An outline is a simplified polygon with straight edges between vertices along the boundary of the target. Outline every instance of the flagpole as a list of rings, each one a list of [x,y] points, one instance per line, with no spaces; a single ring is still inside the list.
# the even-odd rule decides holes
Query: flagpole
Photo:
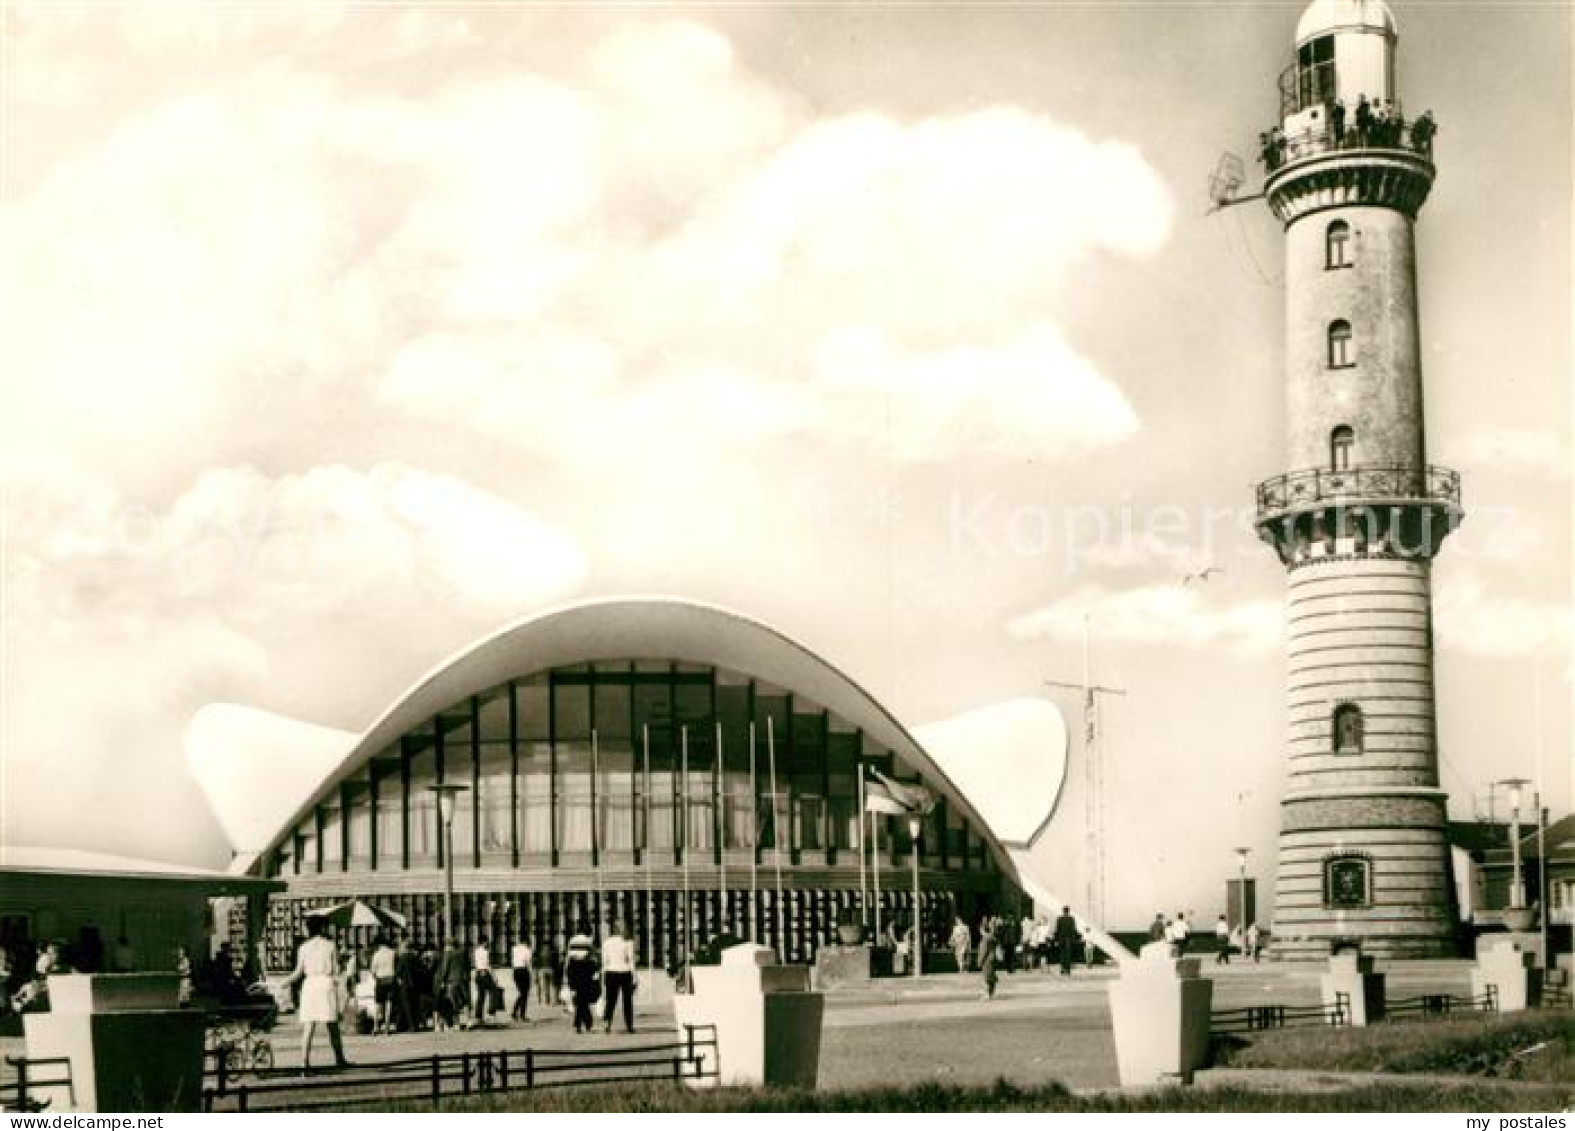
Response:
[[[730,927],[731,923],[728,892],[726,880],[727,818],[727,789],[721,724],[718,720],[715,725],[717,766],[716,777],[719,787],[713,803],[720,807],[719,819],[713,823],[713,827],[720,830],[719,842],[716,853],[719,869],[719,882],[720,912],[725,925]]]
[[[681,728],[681,774],[682,790],[680,806],[681,817],[682,869],[684,904],[683,913],[686,967],[693,962],[693,938],[689,867],[689,807],[688,744],[687,725]]]
[[[922,972],[921,890],[920,885],[920,852],[921,818],[910,812],[909,821],[913,878],[913,912],[910,925],[912,932],[912,975],[916,978],[920,977]]]
[[[857,846],[859,858],[860,923],[866,931],[869,927],[868,894],[866,876],[867,870],[865,836],[865,796],[863,764],[860,760],[858,779],[858,796],[857,801],[859,814],[858,821]]]
[[[880,848],[878,814],[870,810],[866,815],[870,823],[872,842],[872,868],[876,945],[882,945],[882,902],[880,882]],[[861,781],[863,781],[866,767],[861,764]]]
[[[777,782],[774,752],[774,718],[767,716],[767,735],[768,757],[773,815],[773,856],[775,876],[775,915],[777,923],[778,960],[786,962],[786,951],[785,924],[782,887],[781,855],[782,828],[777,813]]]
[[[757,942],[758,920],[758,873],[759,835],[758,790],[756,760],[756,737],[755,724],[751,720],[749,728],[750,795],[751,801],[750,871],[749,940]]]
[[[645,866],[646,892],[645,924],[646,928],[646,950],[649,970],[654,974],[654,918],[655,914],[651,854],[651,831],[649,726],[645,723],[642,727],[642,742],[644,769],[643,807],[644,811],[643,836],[643,853]]]
[[[605,899],[603,873],[603,854],[601,846],[601,832],[598,809],[600,799],[599,752],[598,732],[594,727],[591,734],[592,758],[591,825],[594,867],[596,882],[596,915],[597,937],[606,937],[601,932],[605,919]]]

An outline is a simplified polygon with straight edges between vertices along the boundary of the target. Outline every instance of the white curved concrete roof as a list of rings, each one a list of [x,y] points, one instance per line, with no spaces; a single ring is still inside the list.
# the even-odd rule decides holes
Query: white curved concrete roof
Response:
[[[1296,42],[1298,46],[1310,38],[1342,30],[1375,30],[1393,37],[1397,31],[1395,18],[1387,3],[1382,0],[1316,0],[1304,11],[1297,25]]]
[[[1067,777],[1068,730],[1060,710],[1046,699],[1024,698],[986,706],[946,720],[914,727],[914,734],[952,780],[978,805],[994,835],[1009,848],[1031,845],[1054,814]]]
[[[513,623],[440,664],[410,688],[362,734],[341,760],[299,795],[301,803],[275,827],[264,848],[271,848],[306,816],[326,790],[354,772],[409,731],[460,700],[513,679],[554,667],[589,662],[649,658],[711,665],[751,676],[803,696],[855,726],[918,773],[984,835],[1000,868],[1014,878],[1018,870],[984,818],[916,740],[886,709],[851,679],[814,652],[767,625],[725,608],[666,598],[637,597],[586,602],[549,610]]]
[[[188,767],[203,791],[233,850],[255,855],[272,841],[301,800],[297,782],[319,782],[340,766],[359,741],[356,733],[316,725],[243,704],[214,703],[202,707],[188,723],[183,740]]]

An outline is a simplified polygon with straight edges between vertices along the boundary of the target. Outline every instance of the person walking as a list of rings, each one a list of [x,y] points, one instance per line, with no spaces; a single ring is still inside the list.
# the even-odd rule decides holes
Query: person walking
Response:
[[[1214,932],[1217,944],[1216,964],[1229,964],[1229,957],[1231,946],[1230,940],[1231,932],[1225,915],[1221,914],[1216,921]]]
[[[578,932],[568,941],[564,974],[571,997],[574,1029],[578,1033],[590,1033],[594,1027],[592,1008],[600,995],[599,974],[596,957],[589,934]]]
[[[550,938],[544,938],[533,956],[538,1004],[545,1006],[551,1006],[557,1003],[558,991],[555,984],[554,969],[559,960],[559,954]]]
[[[456,940],[451,937],[445,940],[444,950],[437,967],[434,991],[436,1001],[435,1030],[458,1028],[464,1023],[469,981],[468,963]]]
[[[966,973],[970,969],[969,958],[969,952],[971,948],[971,934],[967,925],[959,915],[955,920],[949,941],[960,973]]]
[[[603,1019],[606,1032],[611,1032],[616,1007],[621,995],[625,1030],[631,1034],[635,1031],[633,1019],[633,996],[635,977],[635,956],[633,943],[624,936],[622,922],[614,921],[610,934],[603,943],[601,961],[606,993]]]
[[[1148,942],[1165,941],[1168,937],[1168,926],[1161,912],[1157,912],[1149,928],[1147,938]]]
[[[375,1011],[373,1031],[386,1036],[391,1033],[396,993],[396,978],[397,956],[386,936],[379,934],[369,965],[374,981],[374,1005]]]
[[[513,1019],[523,1023],[528,1020],[527,1012],[533,986],[532,949],[528,941],[522,936],[513,945],[511,951],[511,962],[512,978],[516,991],[512,1014]]]
[[[394,1026],[397,1031],[412,1032],[420,1028],[419,1017],[419,1003],[420,963],[408,934],[400,937],[395,956],[395,1011]]]
[[[340,1027],[340,974],[336,949],[332,940],[326,936],[326,920],[318,916],[306,919],[308,938],[298,949],[295,968],[291,976],[291,984],[299,984],[298,1017],[305,1030],[302,1054],[302,1067],[310,1072],[312,1045],[319,1025],[326,1025],[336,1067],[347,1067],[350,1063],[345,1056]]]
[[[475,1027],[485,1028],[494,1004],[494,995],[498,987],[492,967],[489,940],[482,936],[474,950],[472,956],[472,1016]]]
[[[982,928],[979,949],[979,968],[984,986],[984,999],[992,1001],[998,980],[997,969],[997,944],[994,934],[996,925],[994,919],[987,919]]]
[[[1071,915],[1069,907],[1064,906],[1055,923],[1053,938],[1060,966],[1060,971],[1063,976],[1070,976],[1076,949],[1081,941],[1075,918]]]
[[[1251,956],[1254,963],[1259,962],[1261,951],[1261,932],[1257,923],[1253,922],[1248,927],[1245,934],[1246,950]]]

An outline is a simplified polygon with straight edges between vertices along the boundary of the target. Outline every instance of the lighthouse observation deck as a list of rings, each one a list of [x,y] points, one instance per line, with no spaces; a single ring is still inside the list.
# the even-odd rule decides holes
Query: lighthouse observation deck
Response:
[[[1459,472],[1442,467],[1428,466],[1363,466],[1338,470],[1316,468],[1286,473],[1260,483],[1256,489],[1258,523],[1271,522],[1291,512],[1341,505],[1395,506],[1408,504],[1439,505],[1448,510],[1458,510],[1462,504]]]
[[[1360,128],[1354,123],[1337,125],[1324,116],[1322,121],[1288,135],[1275,128],[1260,135],[1259,160],[1270,174],[1306,159],[1334,154],[1355,154],[1370,151],[1397,151],[1404,154],[1420,156],[1431,162],[1437,125],[1429,112],[1409,121],[1396,113],[1375,115]]]

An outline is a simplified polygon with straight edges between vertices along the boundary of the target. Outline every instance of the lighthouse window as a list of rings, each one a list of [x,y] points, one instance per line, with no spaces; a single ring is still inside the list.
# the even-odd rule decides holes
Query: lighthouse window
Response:
[[[1341,368],[1354,366],[1355,361],[1351,327],[1348,321],[1338,320],[1331,323],[1328,330],[1328,364],[1330,368]]]
[[[1331,470],[1337,472],[1349,470],[1351,465],[1351,450],[1354,445],[1354,432],[1349,426],[1341,425],[1331,432]]]
[[[1358,754],[1362,752],[1364,739],[1364,718],[1359,706],[1348,702],[1337,707],[1333,714],[1332,727],[1333,748],[1337,754]]]
[[[1340,220],[1329,223],[1326,234],[1326,269],[1346,268],[1353,265],[1350,255],[1350,228],[1347,222]]]

